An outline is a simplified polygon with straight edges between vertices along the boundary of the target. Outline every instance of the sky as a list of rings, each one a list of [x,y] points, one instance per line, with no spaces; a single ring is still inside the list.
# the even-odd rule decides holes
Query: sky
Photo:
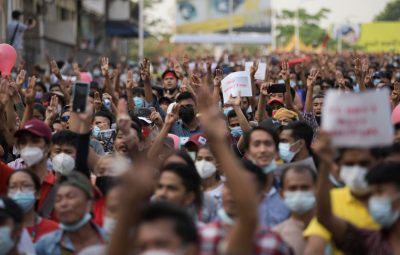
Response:
[[[358,23],[362,23],[371,22],[376,15],[382,11],[387,3],[392,0],[272,0],[272,7],[279,11],[283,9],[287,9],[292,10],[296,8],[296,1],[303,8],[309,12],[314,13],[323,8],[327,8],[331,10],[331,14],[328,14],[328,18],[321,23],[322,27],[327,28],[332,24],[337,24],[345,22]],[[156,18],[160,18],[163,20],[162,25],[163,26],[160,30],[169,32],[173,31],[175,24],[174,16],[175,16],[175,0],[162,0],[162,2],[150,10],[146,10],[146,19]],[[196,0],[200,2],[204,0]]]

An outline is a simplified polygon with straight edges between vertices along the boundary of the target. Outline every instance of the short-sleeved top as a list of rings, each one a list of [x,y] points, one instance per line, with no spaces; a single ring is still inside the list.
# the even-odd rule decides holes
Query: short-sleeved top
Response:
[[[260,224],[271,228],[279,224],[289,218],[290,212],[286,205],[285,205],[276,188],[272,187],[270,191],[266,194],[264,199],[259,206],[259,218]]]
[[[335,216],[339,217],[357,226],[362,228],[374,230],[378,230],[380,227],[373,219],[370,215],[367,208],[358,200],[351,195],[351,191],[347,186],[342,188],[332,189],[330,194],[331,198],[332,210]],[[314,218],[303,233],[303,236],[307,238],[311,236],[318,236],[322,238],[327,241],[331,241],[331,233],[327,230]],[[333,254],[337,255],[342,254],[331,242],[331,246],[333,247]]]
[[[291,249],[282,239],[278,234],[272,231],[265,227],[260,227],[260,228],[255,237],[254,242],[254,255],[286,255],[293,254]],[[222,221],[218,220],[208,224],[200,228],[201,244],[201,255],[215,255],[220,254],[220,252],[226,242],[225,238],[226,236],[225,230]]]
[[[53,231],[58,230],[59,226],[57,222],[43,218],[41,218],[38,224],[26,228],[30,235],[32,240],[34,243],[39,240],[42,236]]]
[[[342,242],[336,242],[337,247],[341,249],[344,253],[354,255],[390,255],[394,254],[388,240],[388,234],[383,231],[370,230],[359,228],[347,222],[347,230],[344,235]]]
[[[28,26],[18,21],[14,20],[12,20],[7,26],[7,38],[8,42],[10,42],[14,33],[15,29],[16,30],[12,46],[17,49],[23,49],[23,38],[24,32],[28,27]],[[18,24],[18,29],[17,27]]]

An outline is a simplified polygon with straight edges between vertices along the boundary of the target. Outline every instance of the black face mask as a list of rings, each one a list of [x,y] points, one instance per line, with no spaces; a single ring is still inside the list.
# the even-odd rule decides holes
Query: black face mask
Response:
[[[192,106],[184,106],[186,107],[181,107],[179,112],[179,116],[182,120],[185,123],[189,123],[195,118],[195,114],[194,109]]]
[[[319,126],[320,124],[321,126],[321,116],[315,116],[316,120]]]
[[[114,176],[101,176],[96,178],[96,185],[102,193],[104,195],[106,195],[110,187],[112,186],[116,179]]]

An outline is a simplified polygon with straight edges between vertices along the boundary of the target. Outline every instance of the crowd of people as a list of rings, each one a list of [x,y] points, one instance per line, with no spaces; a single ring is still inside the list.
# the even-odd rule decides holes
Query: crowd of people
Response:
[[[391,91],[390,102],[393,110],[400,103],[400,56],[393,54],[358,54],[347,52],[341,54],[310,54],[300,59],[289,53],[272,53],[265,57],[249,57],[225,53],[221,59],[190,57],[187,53],[177,58],[143,59],[137,65],[133,62],[112,63],[104,56],[98,63],[48,60],[48,68],[35,67],[28,74],[21,62],[10,75],[0,78],[0,254],[27,254],[50,255],[72,254],[209,255],[216,254],[259,255],[400,254],[400,116],[392,122],[396,132],[391,146],[368,148],[355,147],[338,148],[332,147],[331,134],[321,128],[324,98],[328,90],[339,90],[343,93],[362,94],[366,91],[387,89]],[[231,72],[245,70],[245,61],[250,61],[251,97],[232,96],[224,103],[220,82]],[[74,82],[88,79],[91,84],[85,112],[73,112]],[[255,79],[260,60],[267,64],[264,81]],[[275,85],[283,91],[271,90]]]

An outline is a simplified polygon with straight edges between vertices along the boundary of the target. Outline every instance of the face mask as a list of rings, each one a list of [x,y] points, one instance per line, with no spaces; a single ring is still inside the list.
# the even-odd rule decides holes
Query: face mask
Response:
[[[61,114],[62,110],[62,106],[60,105],[58,105],[57,108],[57,113],[60,114]]]
[[[223,208],[222,208],[218,210],[217,213],[218,216],[223,223],[227,225],[232,225],[234,224],[234,220],[229,216]]]
[[[216,171],[217,170],[216,167],[212,162],[204,160],[200,160],[202,161],[196,161],[195,164],[197,171],[201,178],[204,179],[211,177]]]
[[[101,75],[101,71],[98,69],[94,69],[93,72],[93,76],[95,77],[99,77]]]
[[[0,247],[1,247],[0,251],[0,255],[7,254],[8,254],[15,245],[15,244],[11,237],[11,228],[8,226],[3,226],[1,227],[0,228]]]
[[[181,120],[185,123],[190,123],[195,117],[195,115],[193,107],[181,107],[179,112],[179,116]]]
[[[100,137],[100,133],[101,129],[97,126],[94,126],[92,129],[92,134],[95,138],[99,138]]]
[[[380,79],[374,79],[373,82],[374,86],[376,86],[381,82]]]
[[[105,216],[104,219],[103,223],[103,227],[107,234],[108,232],[109,236],[111,233],[112,235],[112,233],[115,228],[117,221],[115,219]]]
[[[387,228],[391,226],[396,222],[400,215],[400,211],[394,211],[392,207],[392,202],[400,198],[399,197],[399,196],[393,200],[388,197],[384,197],[372,196],[369,200],[368,206],[369,212],[373,218],[377,223],[381,225],[385,228]]]
[[[270,164],[265,167],[262,168],[264,173],[264,174],[268,174],[275,171],[277,169],[277,165],[275,160],[272,160]]]
[[[224,108],[223,111],[224,111],[224,115],[227,116],[230,111],[234,109],[231,107],[227,107],[229,108]]]
[[[111,110],[112,105],[111,100],[107,99],[105,99],[103,100],[103,104],[107,109]]]
[[[68,224],[60,223],[60,229],[65,231],[72,232],[76,231],[83,227],[86,223],[88,223],[91,219],[92,218],[90,213],[86,213],[82,219],[76,223],[72,224]]]
[[[241,136],[242,136],[243,132],[240,126],[236,126],[238,127],[234,127],[230,128],[230,132],[233,137],[237,138]]]
[[[36,199],[33,191],[25,192],[18,192],[20,191],[11,194],[8,194],[8,196],[12,199],[23,209],[24,213],[28,212],[33,206],[36,201]]]
[[[13,149],[13,150],[12,154],[16,156],[19,156],[20,155],[20,151],[14,144]]]
[[[364,167],[356,165],[354,166],[349,166],[343,165],[341,168],[340,173],[340,177],[353,193],[357,195],[363,195],[368,194],[370,190],[368,184],[365,179],[365,175],[367,174],[367,169]]]
[[[43,94],[43,92],[36,92],[35,95],[35,100],[40,100],[42,98]]]
[[[134,97],[133,99],[135,106],[135,107],[142,108],[144,107],[144,100],[140,97]]]
[[[279,143],[279,150],[280,158],[286,162],[288,163],[291,162],[297,153],[298,152],[293,152],[290,150],[291,146],[291,144],[287,143]]]
[[[42,149],[41,149],[37,147],[31,147],[27,146],[21,150],[21,157],[24,161],[25,164],[29,167],[33,165],[34,165],[42,160],[44,154]]]
[[[290,80],[290,85],[293,89],[296,85],[296,81],[294,80]]]
[[[285,192],[284,195],[284,201],[285,205],[289,208],[290,211],[300,214],[303,214],[310,211],[315,205],[316,200],[315,196],[312,192],[308,191],[297,191],[295,192]]]
[[[64,175],[68,174],[74,169],[75,165],[75,159],[69,155],[65,153],[58,153],[52,160],[53,170],[54,170],[59,173]]]
[[[280,79],[280,81],[279,79],[277,83],[281,84],[285,84],[285,81],[282,79]]]

